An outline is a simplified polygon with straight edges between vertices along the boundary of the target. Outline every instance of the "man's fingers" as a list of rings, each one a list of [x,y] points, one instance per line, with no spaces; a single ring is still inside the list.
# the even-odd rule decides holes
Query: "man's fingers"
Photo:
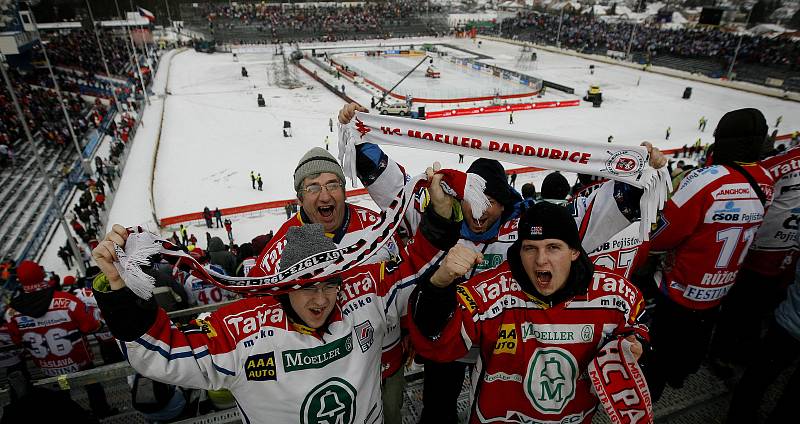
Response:
[[[648,141],[645,141],[640,144],[646,148],[650,156],[649,164],[654,168],[660,168],[666,165],[667,159],[659,149],[655,147]]]
[[[436,160],[433,164],[433,170],[436,172],[440,171],[442,168],[441,163],[437,161]]]
[[[425,172],[426,174],[427,179],[430,181],[432,181],[432,179],[435,173],[432,167],[428,167]]]
[[[115,232],[110,232],[106,238],[106,239],[121,247],[124,247],[125,243],[125,241],[121,235]]]
[[[128,230],[124,227],[118,224],[114,224],[112,227],[112,232],[108,234],[115,234],[119,235],[122,239],[123,240],[127,240],[129,234]],[[124,242],[121,244],[124,245]]]
[[[338,118],[340,123],[345,124],[349,123],[355,115],[355,112],[358,111],[367,113],[369,112],[367,109],[356,103],[351,103],[344,106],[340,111]]]
[[[105,240],[100,242],[97,247],[93,250],[92,255],[98,262],[101,261],[112,262],[117,260],[116,253],[114,247],[115,244],[109,240]]]
[[[430,173],[429,178],[431,182],[431,186],[433,186],[442,187],[440,186],[443,176],[442,174],[435,174],[433,170],[431,170],[431,175]]]

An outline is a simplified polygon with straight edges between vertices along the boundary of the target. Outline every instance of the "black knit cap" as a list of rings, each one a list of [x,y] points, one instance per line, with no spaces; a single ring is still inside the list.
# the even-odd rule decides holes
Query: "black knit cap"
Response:
[[[518,234],[519,240],[533,240],[556,239],[564,241],[570,247],[578,250],[582,249],[577,226],[573,217],[567,208],[548,202],[539,202],[526,210],[521,217],[518,226]]]
[[[722,164],[736,162],[754,162],[758,160],[767,134],[768,128],[764,115],[757,109],[751,108],[745,108],[727,112],[720,120],[714,132],[715,141],[713,151],[714,163]]]
[[[570,192],[571,188],[566,178],[560,172],[552,172],[544,178],[541,188],[541,195],[543,199],[549,199],[566,200]]]
[[[514,206],[514,204],[521,200],[520,196],[514,192],[508,183],[505,171],[502,165],[496,160],[483,158],[479,158],[472,163],[466,172],[480,175],[486,182],[486,186],[484,193],[494,199],[508,209]]]

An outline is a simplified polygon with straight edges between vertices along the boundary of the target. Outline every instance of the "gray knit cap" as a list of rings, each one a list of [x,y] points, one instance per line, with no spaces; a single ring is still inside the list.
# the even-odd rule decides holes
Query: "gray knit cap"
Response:
[[[279,270],[282,271],[290,267],[306,258],[315,254],[335,249],[339,246],[324,234],[324,228],[322,224],[307,224],[300,226],[290,227],[287,232],[286,237],[286,245],[281,254],[279,265]]]
[[[309,150],[300,160],[294,172],[294,183],[295,191],[300,191],[305,178],[312,175],[322,173],[333,173],[344,183],[346,180],[341,166],[332,154],[320,147],[316,147]]]

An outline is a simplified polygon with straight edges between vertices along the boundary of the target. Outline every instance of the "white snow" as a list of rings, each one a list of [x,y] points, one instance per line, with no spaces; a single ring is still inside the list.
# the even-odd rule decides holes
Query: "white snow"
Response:
[[[223,208],[293,198],[292,174],[300,157],[313,146],[324,147],[325,136],[329,137],[331,153],[336,154],[336,115],[344,102],[301,71],[292,70],[305,87],[289,90],[271,84],[281,72],[282,59],[272,54],[239,54],[239,62],[233,62],[231,54],[207,54],[186,51],[170,57],[164,57],[156,78],[152,103],[144,112],[144,126],[139,129],[110,215],[111,221],[129,226],[145,223],[153,229],[153,215],[160,218],[201,211],[204,206]],[[514,130],[566,136],[606,143],[608,135],[614,135],[614,143],[637,144],[648,139],[661,149],[677,148],[701,138],[703,143],[711,142],[715,124],[726,111],[751,106],[763,111],[771,127],[778,116],[783,116],[779,134],[800,128],[800,106],[793,102],[538,50],[536,64],[518,64],[520,46],[484,40],[480,49],[471,39],[429,39],[430,43],[445,42],[496,58],[488,61],[573,87],[581,97],[592,83],[600,85],[605,102],[598,109],[585,102],[579,107],[516,112]],[[282,208],[248,216],[231,216],[237,244],[279,227],[286,218]],[[414,174],[435,160],[447,167],[466,170],[472,158],[459,165],[457,155],[393,147],[385,151]],[[472,70],[445,70],[439,60],[443,84],[467,87],[478,84],[489,86],[491,77],[478,81],[468,74]],[[457,122],[496,128],[510,128],[506,113],[453,118]],[[367,106],[371,94],[342,79],[336,82],[346,85],[346,93]],[[66,275],[62,263],[54,254],[43,257],[45,268]],[[535,181],[538,191],[545,172],[519,176],[516,185],[518,189],[526,181]],[[252,190],[249,175],[250,170],[262,173],[264,191]],[[196,222],[189,227],[204,248],[204,226]],[[549,89],[543,100],[559,100],[572,96]],[[294,136],[286,139],[281,134],[283,120],[291,121]],[[155,209],[150,203],[150,176],[154,157],[156,161],[153,194]],[[708,118],[708,127],[703,134],[696,129],[701,116]],[[362,196],[350,200],[371,208],[375,204]],[[256,97],[259,92],[266,98],[267,108],[257,108]],[[680,99],[686,86],[694,88],[691,100]],[[227,240],[223,230],[214,228],[208,232]],[[163,123],[157,155],[154,150],[162,121],[163,105]],[[670,141],[663,140],[667,126],[673,128]],[[250,77],[240,77],[241,66],[246,66]],[[334,119],[334,132],[329,132],[329,118]],[[595,75],[589,75],[589,64],[595,64]],[[176,228],[165,228],[162,233],[169,235]],[[394,60],[386,60],[386,67],[393,67]],[[63,244],[63,234],[54,238]],[[322,74],[323,70],[304,62]],[[507,170],[518,166],[506,163]],[[431,96],[438,94],[431,88]]]

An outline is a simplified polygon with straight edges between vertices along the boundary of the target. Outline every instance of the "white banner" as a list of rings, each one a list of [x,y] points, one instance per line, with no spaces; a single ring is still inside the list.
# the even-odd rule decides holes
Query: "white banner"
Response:
[[[355,145],[365,142],[484,157],[522,165],[569,172],[589,174],[624,182],[646,190],[640,203],[642,215],[642,238],[647,241],[651,222],[655,221],[657,210],[662,207],[671,188],[671,180],[665,167],[659,170],[653,169],[649,164],[649,154],[645,147],[601,144],[563,137],[487,128],[458,124],[442,120],[426,121],[357,112],[351,123],[340,127],[339,158],[348,177],[355,182]]]

